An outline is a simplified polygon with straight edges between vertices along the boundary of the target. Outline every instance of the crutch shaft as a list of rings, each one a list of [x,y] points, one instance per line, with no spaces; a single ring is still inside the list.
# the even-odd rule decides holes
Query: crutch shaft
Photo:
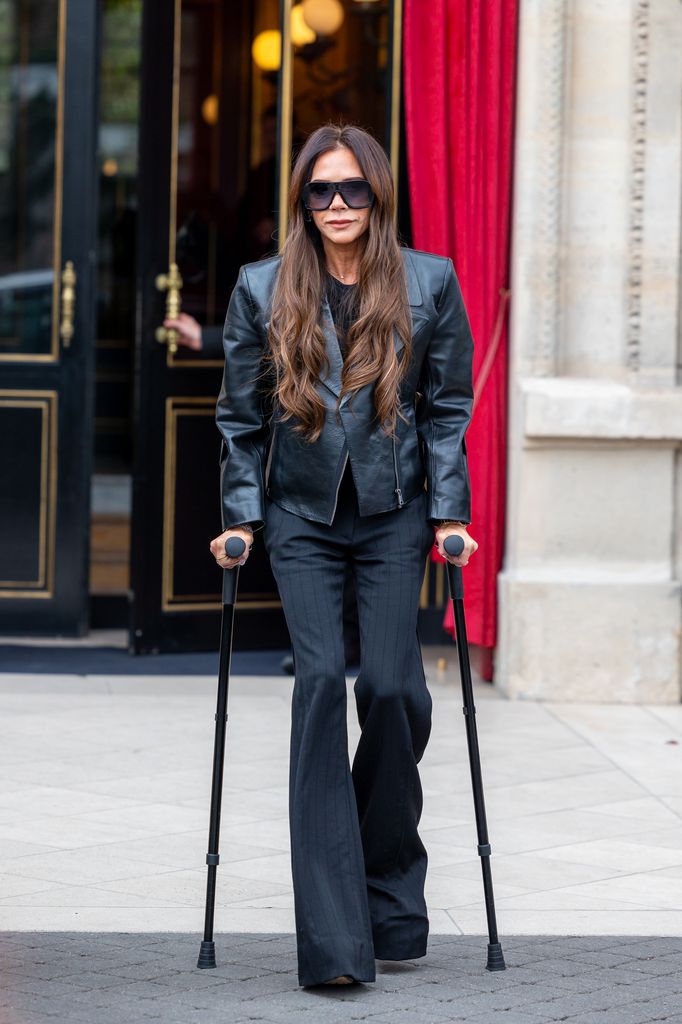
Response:
[[[462,599],[455,599],[453,605],[461,683],[463,694],[463,710],[465,721],[471,778],[474,797],[474,805],[479,845],[483,846],[489,843],[480,757],[476,719],[476,712],[468,651],[468,645]],[[450,565],[451,570],[457,568]]]
[[[216,872],[219,861],[219,844],[227,721],[228,717],[227,708],[232,632],[234,615],[234,605],[224,605],[222,612],[219,681],[217,701],[213,760],[212,791],[207,859],[208,871],[206,916],[204,940],[208,941],[212,937],[215,895]]]
[[[213,759],[207,862],[207,882],[204,935],[197,964],[199,969],[216,968],[215,945],[213,937],[217,872],[219,861],[219,844],[226,737],[228,715],[227,710],[234,613],[238,581],[238,568],[224,570],[222,585],[222,606],[220,651]],[[243,552],[246,544],[239,538],[230,538],[226,546],[226,556],[235,557]]]
[[[448,562],[447,567],[449,590],[452,601],[456,635],[469,759],[478,842],[478,852],[481,864],[489,941],[486,969],[493,971],[505,970],[505,963],[498,935],[490,858],[491,847],[489,842],[476,719],[476,714],[463,603],[463,584],[461,568]],[[451,537],[446,539],[445,547],[449,554],[458,555],[464,547],[460,537]],[[448,551],[448,540],[459,542]]]

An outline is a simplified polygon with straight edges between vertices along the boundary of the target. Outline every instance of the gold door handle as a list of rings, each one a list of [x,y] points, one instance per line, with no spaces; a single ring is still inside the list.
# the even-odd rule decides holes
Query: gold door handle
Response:
[[[176,319],[180,313],[181,305],[181,290],[183,281],[176,263],[171,263],[167,274],[159,274],[155,280],[157,290],[166,292],[166,319]],[[177,350],[178,331],[174,328],[167,328],[159,325],[155,333],[156,340],[161,343],[166,343],[170,352],[174,354]]]
[[[74,322],[77,276],[72,261],[66,261],[61,277],[61,298],[60,302],[61,308],[60,336],[65,348],[69,348],[74,334]]]

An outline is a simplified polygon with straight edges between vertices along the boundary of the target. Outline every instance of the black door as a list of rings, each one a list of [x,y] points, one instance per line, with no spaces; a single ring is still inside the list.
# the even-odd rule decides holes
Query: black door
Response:
[[[221,530],[218,478],[219,437],[213,416],[223,370],[221,332],[227,304],[240,264],[276,250],[275,219],[278,76],[270,74],[254,95],[250,50],[255,20],[268,14],[277,25],[277,2],[226,5],[220,0],[147,0],[143,12],[139,179],[138,260],[139,325],[136,341],[134,451],[131,569],[132,600],[131,647],[136,651],[210,649],[218,643],[221,576],[207,545]],[[288,641],[279,599],[263,547],[258,543],[241,577],[235,645],[285,647]],[[202,325],[202,351],[180,345],[173,331],[163,329],[163,318],[181,310]]]
[[[333,20],[311,11],[314,28],[301,23],[302,8],[288,0],[259,0],[228,4],[221,0],[146,0],[143,20],[139,182],[138,304],[131,569],[132,599],[131,646],[136,652],[212,648],[218,643],[220,575],[207,545],[221,530],[218,479],[219,436],[213,420],[222,371],[220,333],[228,301],[240,265],[276,251],[285,230],[286,194],[291,153],[314,126],[331,117],[367,124],[388,149],[397,177],[399,148],[400,2],[365,4],[347,0],[332,8]],[[234,646],[277,648],[289,644],[281,607],[259,535],[241,576]],[[175,316],[180,308],[203,326],[203,351],[190,350],[162,325],[165,313]]]
[[[45,633],[81,634],[87,627],[87,566],[89,531],[89,481],[92,429],[91,363],[93,350],[97,51],[97,4],[89,0],[8,0],[3,6],[0,64],[0,439],[0,630],[5,633]]]

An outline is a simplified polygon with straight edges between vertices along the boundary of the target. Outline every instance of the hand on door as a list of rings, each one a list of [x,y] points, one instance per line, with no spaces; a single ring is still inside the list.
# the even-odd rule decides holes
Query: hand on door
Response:
[[[199,352],[202,348],[202,329],[200,324],[191,316],[181,311],[176,318],[166,318],[163,323],[163,326],[168,329],[174,329],[178,332],[177,343],[184,346]]]
[[[253,542],[253,535],[251,531],[245,528],[235,527],[227,530],[211,541],[210,546],[211,553],[220,567],[226,569],[231,569],[238,565],[243,566],[248,558]],[[225,546],[228,538],[233,536],[242,539],[246,545],[246,549],[242,555],[235,558],[230,558],[225,555]]]

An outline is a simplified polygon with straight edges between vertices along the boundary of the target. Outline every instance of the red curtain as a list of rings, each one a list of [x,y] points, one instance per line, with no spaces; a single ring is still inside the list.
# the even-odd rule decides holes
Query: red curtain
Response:
[[[474,333],[474,414],[466,437],[472,489],[472,534],[481,546],[464,571],[469,642],[492,650],[496,639],[496,578],[502,562],[504,534],[507,410],[507,320],[514,94],[518,0],[404,0],[404,102],[413,242],[416,248],[452,257]],[[452,610],[449,604],[444,627],[453,633]]]

